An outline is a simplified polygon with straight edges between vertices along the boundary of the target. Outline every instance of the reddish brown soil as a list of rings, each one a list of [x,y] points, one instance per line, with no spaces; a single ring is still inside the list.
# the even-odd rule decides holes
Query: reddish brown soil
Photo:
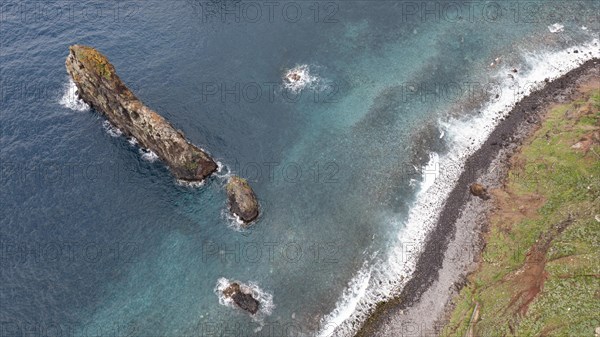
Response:
[[[514,293],[508,306],[507,310],[511,310],[521,315],[525,315],[530,304],[543,289],[544,283],[547,277],[545,269],[546,261],[546,255],[553,239],[561,233],[575,220],[570,217],[565,220],[555,225],[550,231],[543,233],[527,254],[523,267],[516,272],[510,281],[513,285]]]

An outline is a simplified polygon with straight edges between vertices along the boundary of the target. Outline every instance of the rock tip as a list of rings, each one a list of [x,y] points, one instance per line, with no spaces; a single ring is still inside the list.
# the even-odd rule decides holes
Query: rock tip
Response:
[[[78,62],[86,68],[90,72],[110,80],[115,77],[115,69],[106,56],[101,53],[96,49],[92,47],[84,45],[75,44],[70,46],[69,47],[70,52]]]

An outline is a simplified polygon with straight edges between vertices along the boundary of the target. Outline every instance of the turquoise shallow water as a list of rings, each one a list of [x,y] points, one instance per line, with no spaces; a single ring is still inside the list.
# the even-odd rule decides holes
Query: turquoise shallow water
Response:
[[[497,72],[489,66],[498,56],[507,64],[517,64],[526,52],[564,49],[598,37],[598,5],[588,0],[565,5],[557,2],[536,3],[540,10],[507,2],[478,2],[471,18],[463,7],[461,20],[451,11],[454,2],[399,2],[377,1],[276,3],[272,18],[267,15],[268,3],[177,1],[173,2],[73,3],[65,1],[46,5],[35,2],[2,5],[1,39],[2,111],[0,115],[2,180],[0,315],[3,336],[25,336],[27,332],[89,336],[137,335],[142,336],[282,335],[315,334],[325,325],[323,318],[339,306],[344,289],[362,267],[385,258],[395,244],[419,187],[420,167],[428,161],[430,152],[443,153],[450,149],[437,122],[452,114],[472,114],[482,102],[467,98],[463,88],[454,96],[446,90],[453,83],[488,83]],[[94,111],[77,111],[59,103],[69,82],[63,65],[69,44],[92,44],[109,57],[122,78],[146,104],[155,109],[221,162],[224,169],[200,188],[180,187],[160,162],[148,162],[122,137],[112,137],[103,126],[103,118]],[[223,185],[228,171],[248,178],[260,199],[263,215],[250,230],[239,231],[227,217]],[[255,319],[220,303],[214,288],[221,277],[255,284],[272,303]],[[282,77],[286,70],[305,64],[316,81],[295,95],[282,89]],[[230,9],[244,8],[237,23],[235,14],[222,14],[222,5]],[[258,7],[264,12],[258,20],[249,12]],[[562,32],[547,28],[557,22],[565,26]],[[437,14],[422,14],[427,9],[438,8]],[[302,10],[296,21],[293,10]]]

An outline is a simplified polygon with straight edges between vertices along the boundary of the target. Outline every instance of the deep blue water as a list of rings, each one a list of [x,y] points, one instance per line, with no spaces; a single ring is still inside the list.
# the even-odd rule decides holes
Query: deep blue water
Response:
[[[598,4],[591,1],[534,3],[540,11],[512,2],[479,2],[471,19],[463,7],[462,20],[452,13],[454,2],[349,1],[345,2],[201,2],[197,1],[53,2],[3,2],[0,25],[0,63],[2,106],[0,117],[0,162],[2,169],[0,192],[0,336],[138,336],[269,335],[284,325],[311,335],[323,327],[322,318],[334,310],[344,290],[362,266],[388,254],[414,200],[421,176],[410,169],[427,163],[429,152],[443,153],[449,149],[437,123],[451,112],[461,115],[473,112],[462,96],[454,101],[436,91],[435,85],[490,80],[489,64],[500,55],[516,62],[524,51],[559,50],[598,38]],[[60,103],[69,82],[63,63],[72,44],[92,45],[109,57],[124,82],[147,104],[184,132],[190,141],[208,150],[225,168],[196,189],[178,185],[163,164],[142,159],[138,149],[122,137],[111,137],[99,112],[72,110]],[[225,214],[226,200],[222,187],[228,171],[248,178],[260,200],[263,213],[251,230],[237,231]],[[272,297],[274,308],[254,321],[243,312],[221,305],[214,290],[220,277],[254,283]],[[306,64],[316,81],[295,95],[282,88],[282,77],[286,70]],[[565,32],[551,33],[548,26],[562,22]],[[415,85],[419,91],[426,86],[430,96],[411,96]],[[422,14],[423,5],[438,9],[437,14]],[[224,15],[222,4],[235,11]]]

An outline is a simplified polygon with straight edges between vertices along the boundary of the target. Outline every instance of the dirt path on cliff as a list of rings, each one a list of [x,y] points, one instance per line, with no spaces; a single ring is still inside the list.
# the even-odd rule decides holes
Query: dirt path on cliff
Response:
[[[555,225],[550,231],[543,233],[535,244],[531,248],[527,254],[523,267],[514,274],[510,275],[512,279],[506,281],[510,282],[511,286],[514,290],[509,304],[507,310],[521,315],[525,315],[530,304],[543,289],[544,283],[548,276],[545,270],[548,250],[554,238],[561,234],[574,221],[574,217],[570,216],[567,219]]]

